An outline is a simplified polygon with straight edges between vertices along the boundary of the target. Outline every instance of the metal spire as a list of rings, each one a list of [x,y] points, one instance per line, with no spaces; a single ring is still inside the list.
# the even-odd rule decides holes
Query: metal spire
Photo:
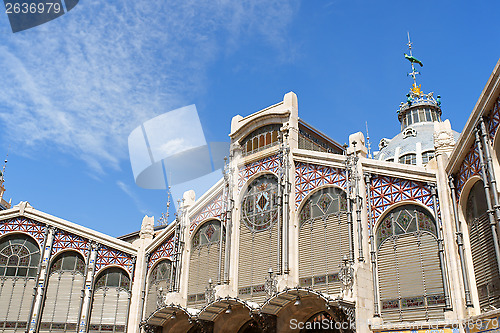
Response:
[[[167,198],[166,207],[166,213],[162,213],[160,218],[157,220],[159,226],[169,225],[168,224],[169,212],[170,204],[171,190],[171,186],[168,186]]]
[[[416,75],[420,74],[419,72],[415,70],[414,64],[415,63],[411,61],[412,72],[408,73],[409,76],[413,76],[412,77],[414,81],[414,88],[418,87],[417,86],[416,81]],[[407,44],[409,49],[409,53],[410,57],[413,57],[412,52],[412,44],[410,38],[409,32],[407,32],[408,39],[408,43]]]
[[[372,158],[371,151],[371,147],[369,134],[368,129],[367,121],[365,121],[366,128],[366,132],[367,136],[366,137],[366,141],[368,153],[368,158]]]
[[[0,186],[3,186],[4,181],[5,181],[4,177],[5,173],[6,165],[8,161],[7,159],[8,157],[8,153],[7,151],[6,160],[5,158],[4,163],[0,177]]]

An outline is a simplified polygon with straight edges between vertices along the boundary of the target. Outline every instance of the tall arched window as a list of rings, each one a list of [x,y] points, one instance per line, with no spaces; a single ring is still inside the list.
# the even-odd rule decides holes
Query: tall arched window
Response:
[[[205,301],[205,290],[210,278],[215,285],[222,270],[222,260],[224,253],[224,241],[221,236],[222,231],[220,221],[216,220],[212,220],[205,223],[197,230],[192,239],[190,261],[190,271],[188,283],[188,304],[203,306]]]
[[[40,250],[37,242],[27,235],[21,234],[12,234],[4,237],[0,239],[0,278],[2,279],[0,291],[0,330],[4,327],[15,330],[22,331],[26,330],[32,299],[33,290],[36,285],[37,268],[40,262]]]
[[[299,233],[299,285],[306,287],[312,287],[317,291],[335,293],[340,292],[340,284],[338,274],[343,255],[349,255],[349,238],[347,220],[347,200],[345,192],[340,189],[332,187],[328,187],[317,191],[309,197],[301,209],[299,215],[300,228]]]
[[[105,270],[97,276],[94,286],[92,309],[91,313],[89,329],[89,333],[98,332],[125,332],[128,315],[131,283],[127,274],[122,268],[113,267]]]
[[[239,274],[239,286],[238,294],[243,298],[253,298],[257,300],[265,297],[264,284],[270,267],[277,273],[279,259],[278,242],[278,224],[279,210],[278,185],[276,176],[267,174],[256,178],[248,187],[244,195],[242,202],[242,209],[240,227]]]
[[[162,301],[161,297],[170,291],[171,283],[170,284],[171,275],[172,263],[169,259],[164,259],[154,267],[149,276],[148,283],[148,292],[146,308],[146,316],[150,315],[158,308]]]
[[[82,255],[73,251],[65,252],[55,257],[50,267],[48,284],[44,304],[41,321],[40,332],[50,332],[54,330],[62,330],[70,332],[77,330],[81,300],[81,291],[84,287],[85,281],[85,264]]]
[[[500,277],[497,265],[492,232],[487,211],[486,199],[483,181],[477,181],[471,189],[469,193],[466,205],[466,218],[469,234],[472,258],[479,297],[480,307],[482,310],[490,308],[496,308],[500,307]]]
[[[440,319],[444,318],[443,309],[445,302],[440,263],[438,253],[438,245],[436,237],[436,225],[433,217],[426,209],[416,205],[405,205],[392,209],[378,225],[376,232],[378,279],[382,318],[388,321],[427,320]]]

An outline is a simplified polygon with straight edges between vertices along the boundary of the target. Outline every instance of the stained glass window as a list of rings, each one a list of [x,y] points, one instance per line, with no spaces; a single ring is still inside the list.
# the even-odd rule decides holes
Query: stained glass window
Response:
[[[484,189],[484,185],[482,181],[477,181],[470,190],[467,202],[466,211],[466,219],[468,224],[472,223],[476,219],[480,217],[487,212],[486,198]]]
[[[244,156],[261,150],[275,145],[279,143],[278,135],[281,124],[274,124],[270,125],[264,126],[256,130],[242,140],[241,144],[243,151]]]
[[[65,252],[59,255],[52,265],[50,269],[51,273],[57,271],[72,271],[79,272],[84,275],[85,264],[83,258],[78,253],[72,252]]]
[[[327,187],[316,192],[306,201],[299,214],[300,223],[302,224],[314,218],[346,211],[347,209],[347,198],[344,191],[338,188],[331,187]]]
[[[376,234],[378,247],[380,246],[384,240],[393,235],[404,234],[418,231],[429,232],[436,235],[436,227],[433,216],[425,209],[416,205],[406,205],[395,208],[387,214],[377,228]]]
[[[278,196],[277,191],[278,187],[276,177],[271,175],[264,175],[259,177],[250,184],[243,199],[242,206],[242,219],[246,226],[253,232],[265,231],[274,225],[278,218]]]
[[[203,224],[197,231],[193,237],[193,247],[196,247],[205,245],[215,243],[219,241],[221,236],[221,226],[220,221],[216,220],[212,220]]]
[[[150,283],[154,283],[160,281],[169,281],[170,279],[171,267],[172,264],[170,260],[163,260],[157,265],[156,265],[151,273],[150,278]]]
[[[115,267],[106,269],[102,274],[100,274],[95,283],[95,289],[102,287],[114,287],[121,288],[126,290],[130,290],[130,280],[126,273],[122,269]]]
[[[36,242],[28,236],[18,234],[5,237],[0,241],[0,277],[7,276],[30,277],[36,276],[36,272],[40,261],[40,251]]]

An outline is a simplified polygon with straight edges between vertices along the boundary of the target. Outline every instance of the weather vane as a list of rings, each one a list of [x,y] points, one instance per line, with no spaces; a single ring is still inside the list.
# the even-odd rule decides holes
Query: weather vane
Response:
[[[420,89],[420,85],[419,87],[417,87],[416,80],[416,75],[420,74],[415,68],[414,64],[416,63],[423,67],[423,63],[412,55],[412,44],[410,38],[409,31],[408,33],[408,41],[409,55],[405,53],[404,56],[407,60],[409,60],[411,64],[412,72],[408,73],[407,75],[412,77],[414,81],[413,87],[412,90],[414,93],[419,94],[421,93]]]

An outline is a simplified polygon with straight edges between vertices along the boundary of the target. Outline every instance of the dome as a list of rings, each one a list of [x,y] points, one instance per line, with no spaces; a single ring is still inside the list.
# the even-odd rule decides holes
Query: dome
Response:
[[[379,160],[392,161],[406,164],[425,165],[434,155],[434,126],[433,122],[419,122],[407,127],[400,133],[390,140],[386,139],[382,139],[379,146],[380,150],[375,158]],[[458,139],[459,133],[453,130],[455,140]]]

